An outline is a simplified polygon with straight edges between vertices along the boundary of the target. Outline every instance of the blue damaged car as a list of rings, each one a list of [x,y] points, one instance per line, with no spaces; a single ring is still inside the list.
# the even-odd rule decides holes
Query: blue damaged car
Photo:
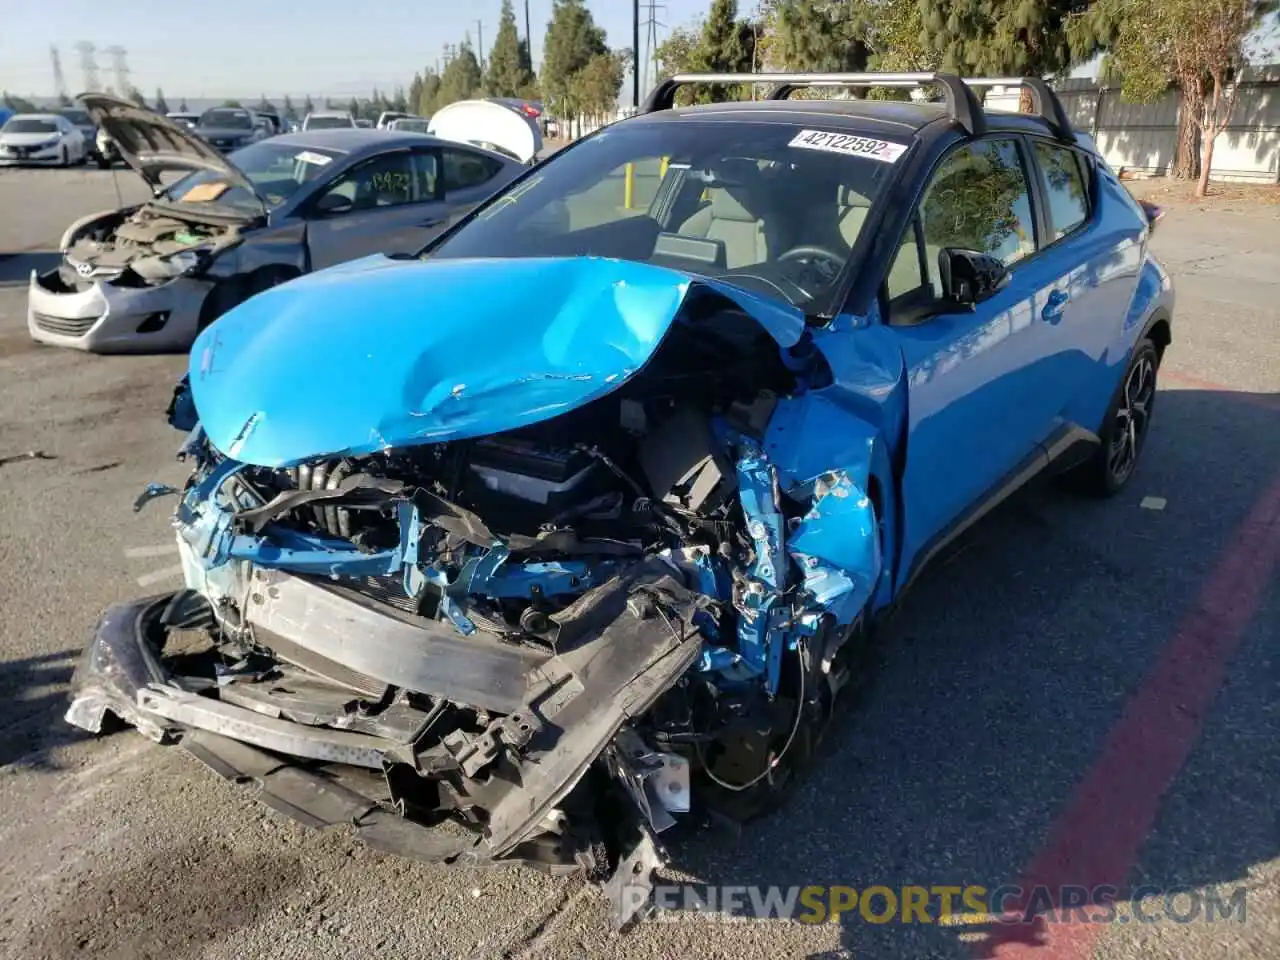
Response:
[[[311,825],[348,824],[370,846],[432,861],[476,864],[513,860],[604,876],[625,920],[643,903],[663,832],[693,811],[748,817],[771,806],[810,757],[866,635],[943,546],[1026,480],[1050,468],[1105,496],[1126,487],[1149,432],[1158,366],[1171,338],[1172,285],[1147,248],[1155,214],[1134,201],[1042,81],[1026,79],[1031,113],[985,112],[976,93],[992,83],[941,75],[682,76],[660,83],[638,115],[585,138],[525,173],[413,258],[370,257],[303,277],[249,299],[200,334],[171,414],[194,470],[174,516],[185,589],[108,609],[75,679],[69,722],[96,732],[111,714],[157,740],[175,739],[219,773],[252,786],[264,802]],[[878,85],[935,91],[918,101],[788,100],[796,87]],[[772,82],[764,100],[674,108],[682,85]]]

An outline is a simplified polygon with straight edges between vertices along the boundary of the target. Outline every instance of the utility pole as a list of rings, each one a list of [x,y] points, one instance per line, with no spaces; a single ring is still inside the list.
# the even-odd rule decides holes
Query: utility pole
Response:
[[[475,22],[477,26],[477,56],[478,64],[483,72],[484,66],[483,27],[482,19],[476,19]]]
[[[641,89],[639,58],[640,48],[640,0],[633,0],[633,105],[637,111],[640,105],[640,87]]]
[[[526,25],[526,42],[530,69],[532,70],[533,66],[532,55],[532,39],[530,15],[529,4],[529,0],[524,0],[524,10]]]
[[[66,102],[68,98],[67,86],[62,68],[59,50],[56,45],[51,45],[50,50],[55,88],[55,93],[61,102]]]

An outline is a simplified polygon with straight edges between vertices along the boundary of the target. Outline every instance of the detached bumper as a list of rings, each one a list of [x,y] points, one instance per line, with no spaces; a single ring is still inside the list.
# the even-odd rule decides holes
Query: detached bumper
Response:
[[[212,283],[194,278],[180,278],[156,287],[123,287],[100,281],[83,290],[65,290],[56,270],[42,275],[32,272],[29,285],[28,328],[31,337],[38,342],[95,352],[142,353],[189,348],[196,334],[200,309]]]

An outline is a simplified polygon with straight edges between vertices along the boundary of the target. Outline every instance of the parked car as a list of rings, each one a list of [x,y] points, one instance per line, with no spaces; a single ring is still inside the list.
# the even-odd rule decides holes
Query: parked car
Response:
[[[0,129],[0,166],[33,165],[51,165],[68,166],[85,162],[87,155],[85,141],[79,129],[68,119],[58,114],[34,114],[16,114],[8,119]]]
[[[390,120],[385,129],[400,132],[413,132],[426,133],[429,129],[429,121],[423,118],[417,117],[401,118]]]
[[[271,136],[269,123],[254,111],[238,107],[217,107],[204,111],[198,120],[194,132],[219,151],[227,154]]]
[[[87,109],[118,145],[123,156],[157,194],[150,202],[84,217],[70,226],[61,241],[62,264],[30,280],[28,326],[33,339],[92,351],[137,352],[187,348],[198,331],[235,304],[262,290],[308,272],[369,254],[414,252],[451,221],[518,174],[521,166],[495,154],[419,135],[350,130],[325,130],[272,137],[225,156],[199,136],[168,119],[112,96],[96,94],[81,98]],[[187,176],[165,187],[162,174],[188,172]]]
[[[377,256],[310,275],[244,302],[197,338],[171,417],[190,434],[182,452],[195,467],[174,516],[186,589],[108,608],[76,680],[68,720],[96,732],[109,711],[156,739],[173,735],[214,770],[310,825],[343,824],[378,849],[449,863],[528,860],[548,870],[607,873],[623,919],[642,905],[663,832],[694,809],[740,819],[773,807],[807,765],[868,635],[945,545],[1033,475],[1068,467],[1085,488],[1112,495],[1129,484],[1149,433],[1158,368],[1171,340],[1173,288],[1147,246],[1153,224],[1039,79],[1028,80],[1037,115],[985,113],[969,82],[947,74],[889,75],[878,82],[936,87],[944,102],[784,100],[793,86],[871,83],[869,75],[775,75],[769,99],[672,110],[675,92],[698,75],[659,83],[642,110],[534,166],[409,260]],[[205,630],[206,659],[165,654],[169,630]]]
[[[165,115],[180,125],[189,129],[195,129],[199,122],[200,118],[200,113],[186,112],[178,111],[180,112],[170,112]]]
[[[394,121],[408,119],[419,119],[413,114],[405,112],[389,111],[384,111],[379,116],[375,125],[378,129],[389,129]]]
[[[330,129],[349,129],[358,127],[350,112],[344,111],[317,111],[308,114],[304,119],[302,126],[303,131]]]
[[[524,112],[495,100],[479,99],[454,102],[436,111],[428,121],[428,132],[432,135],[497,151],[522,163],[532,164],[542,148],[542,137],[537,122]]]
[[[102,166],[102,159],[97,150],[97,129],[87,112],[82,107],[76,106],[60,108],[57,112],[75,126],[81,134],[85,149],[86,159],[91,160]]]

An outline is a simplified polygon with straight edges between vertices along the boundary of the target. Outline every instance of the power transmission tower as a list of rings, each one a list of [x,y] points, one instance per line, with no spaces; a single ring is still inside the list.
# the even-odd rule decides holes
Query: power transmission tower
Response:
[[[116,45],[105,48],[104,52],[110,56],[112,61],[112,71],[114,76],[116,89],[120,96],[128,96],[132,88],[129,78],[130,71],[127,64],[127,50],[122,46]]]
[[[64,103],[68,98],[68,93],[66,81],[62,68],[59,50],[56,45],[50,45],[50,52],[55,88],[55,95]]]
[[[647,16],[643,24],[647,29],[645,41],[645,57],[640,58],[638,49],[636,53],[636,70],[643,70],[641,77],[647,90],[649,85],[648,81],[650,66],[653,70],[653,83],[656,84],[658,77],[657,31],[659,27],[666,29],[667,25],[658,20],[657,15],[666,11],[666,5],[648,0],[645,4]]]
[[[76,43],[76,49],[79,54],[79,62],[85,91],[92,92],[100,91],[99,69],[96,60],[95,53],[96,49],[93,43],[86,41]]]

